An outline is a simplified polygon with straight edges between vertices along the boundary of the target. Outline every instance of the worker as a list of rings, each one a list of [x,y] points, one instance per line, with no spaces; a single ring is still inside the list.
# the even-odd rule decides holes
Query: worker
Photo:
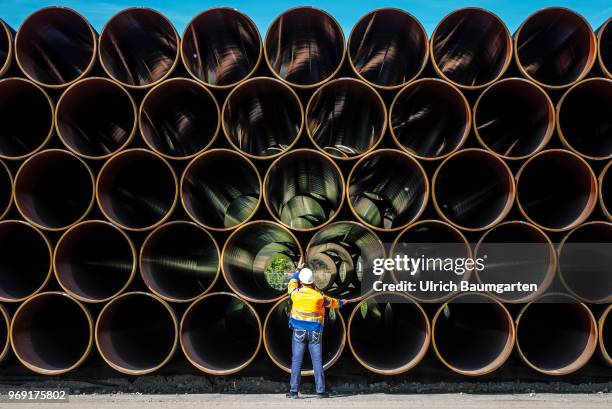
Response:
[[[330,396],[326,393],[322,359],[322,342],[325,308],[340,308],[345,304],[344,300],[330,297],[324,294],[316,288],[314,281],[314,274],[309,268],[305,268],[301,258],[297,266],[297,270],[293,275],[288,285],[288,293],[291,299],[292,307],[289,322],[289,327],[292,331],[292,361],[290,383],[290,390],[286,397],[293,399],[298,398],[302,362],[304,353],[307,346],[311,357],[314,374],[317,397],[324,398]]]

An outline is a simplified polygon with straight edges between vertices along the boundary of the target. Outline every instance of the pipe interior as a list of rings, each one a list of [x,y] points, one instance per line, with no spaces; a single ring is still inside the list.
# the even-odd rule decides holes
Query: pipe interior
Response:
[[[595,47],[593,33],[589,25],[580,17],[572,11],[561,8],[550,8],[541,10],[526,20],[516,38],[516,46],[518,62],[527,73],[538,82],[551,86],[561,86],[569,84],[579,79],[590,67],[595,57]]]
[[[602,331],[601,336],[602,341],[602,345],[609,357],[612,357],[612,319],[611,321],[612,314],[608,313],[606,319],[601,327]]]
[[[416,83],[401,91],[396,97],[390,116],[390,123],[391,129],[399,144],[408,151],[422,157],[433,158],[445,155],[455,150],[462,144],[470,124],[470,116],[469,107],[459,91],[441,81],[427,80]]]
[[[204,12],[199,15],[188,25],[181,45],[183,60],[187,68],[196,78],[212,86],[228,86],[240,82],[249,76],[258,64],[261,53],[261,39],[257,28],[249,18],[234,9],[226,8],[216,8]]]
[[[527,156],[535,152],[545,144],[547,139],[551,135],[554,125],[554,113],[552,105],[546,94],[535,85],[521,80],[514,79],[497,83],[483,93],[474,116],[475,126],[479,136],[487,147],[498,154],[514,158]]]
[[[422,69],[427,58],[427,35],[418,21],[412,15],[396,9],[382,9],[371,12],[359,20],[352,30],[348,46],[348,52],[354,67],[361,77],[370,82],[379,86],[388,87],[399,86],[409,81],[418,75]]]
[[[63,151],[46,151],[33,157],[22,165],[18,176],[15,182],[15,200],[24,216],[35,223],[48,228],[62,228],[72,224],[85,215],[90,206],[93,195],[93,185],[90,172],[85,164],[75,157]]]
[[[343,197],[343,183],[341,174],[331,161],[323,156],[314,152],[296,151],[295,153],[285,156],[268,169],[267,181],[264,187],[271,212],[286,225],[298,229],[308,229],[316,227],[330,220],[340,207]]]
[[[155,149],[162,154],[174,157],[186,157],[196,154],[208,146],[216,135],[219,125],[219,111],[213,96],[201,86],[189,80],[181,79],[175,79],[161,84],[149,93],[143,103],[140,116],[141,131],[144,139]]]
[[[98,181],[98,196],[101,207],[110,218],[121,225],[131,228],[147,228],[159,222],[173,209],[177,187],[171,170],[166,163],[154,155],[141,150],[127,152],[111,159],[100,173]]]
[[[322,11],[309,7],[300,7],[286,12],[273,22],[267,32],[265,44],[268,62],[273,70],[282,78],[291,83],[303,86],[314,85],[327,79],[338,69],[342,61],[345,50],[344,38],[342,30],[336,21],[330,16]]]
[[[111,301],[98,319],[97,330],[98,346],[105,359],[124,370],[131,371],[146,371],[154,368],[161,364],[173,351],[176,333],[175,325],[170,312],[162,303],[153,297],[140,294],[132,294]]]
[[[217,151],[195,159],[185,173],[182,186],[182,198],[185,208],[199,223],[214,228],[229,228],[237,226],[250,218],[257,208],[260,200],[260,181],[256,170],[247,159],[234,152],[224,151]]]
[[[13,184],[10,171],[7,167],[0,163],[0,215],[6,212],[11,204]]]
[[[29,16],[19,29],[15,50],[21,69],[33,79],[41,83],[53,86],[59,86],[75,80],[84,73],[95,58],[95,44],[97,40],[94,31],[84,18],[70,9],[59,7],[51,7],[40,10]]]
[[[80,154],[95,157],[99,157],[109,155],[121,148],[131,136],[136,127],[135,106],[128,94],[119,86],[105,79],[88,79],[78,83],[63,94],[57,112],[57,128],[63,142]]]
[[[262,79],[250,80],[236,88],[226,100],[223,117],[223,127],[230,141],[241,151],[257,157],[265,157],[278,154],[286,150],[293,144],[300,134],[303,118],[302,110],[298,99],[291,89],[272,79]]]
[[[188,300],[196,297],[209,289],[214,282],[219,268],[219,257],[218,250],[211,236],[202,229],[193,224],[185,222],[167,224],[157,230],[150,235],[142,248],[141,255],[141,273],[146,284],[158,294],[173,300]]]
[[[606,158],[612,156],[612,117],[611,113],[612,101],[612,80],[594,79],[582,83],[571,89],[565,96],[559,108],[559,123],[560,129],[567,143],[580,153],[593,157]]]
[[[6,314],[8,314],[4,308],[5,307],[0,307],[1,310],[0,313],[2,316],[0,324],[0,362],[4,360],[7,355],[5,355],[8,351],[10,345],[9,332],[10,323],[9,319]]]
[[[512,44],[509,34],[503,23],[495,16],[490,13],[480,9],[462,9],[445,17],[436,29],[432,38],[432,52],[435,63],[442,73],[453,82],[466,86],[480,86],[488,83],[498,78],[503,72],[508,61],[511,57]]]
[[[475,229],[484,228],[497,221],[508,209],[513,199],[514,181],[511,173],[500,160],[491,154],[480,151],[465,151],[452,157],[442,164],[437,175],[433,191],[440,211],[450,220],[463,227]]]
[[[419,214],[428,195],[427,181],[426,176],[416,161],[399,152],[386,151],[368,156],[354,168],[349,184],[348,194],[353,208],[359,217],[371,225],[385,229],[399,228],[413,221]]]
[[[115,295],[123,289],[131,278],[135,259],[129,240],[116,228],[108,224],[100,222],[93,222],[79,225],[66,234],[55,250],[55,270],[58,277],[64,287],[73,294],[88,300],[104,300]]]
[[[599,55],[602,63],[605,68],[610,75],[612,75],[612,25],[609,21],[603,31],[599,33],[600,37],[599,44]]]
[[[53,109],[49,100],[44,92],[32,83],[19,79],[13,78],[0,80],[0,118],[0,155],[13,158],[27,155],[41,146],[47,139],[53,127]]]
[[[383,136],[386,118],[384,103],[375,91],[362,83],[348,80],[334,82],[318,90],[309,103],[309,109],[306,115],[306,125],[314,142],[329,155],[339,158],[350,158],[370,150]]]
[[[5,67],[7,62],[13,57],[10,55],[11,49],[11,43],[13,40],[11,30],[4,22],[0,20],[0,70]]]
[[[178,36],[173,26],[165,17],[153,10],[144,8],[132,8],[123,11],[112,18],[105,27],[100,39],[100,60],[111,77],[125,84],[132,86],[147,86],[164,78],[172,69],[178,57]]]
[[[612,178],[608,177],[608,171],[605,171],[601,177],[601,186],[600,193],[602,201],[602,206],[608,213],[608,214],[612,215]],[[611,215],[607,217],[612,217]]]
[[[12,330],[13,345],[18,356],[29,365],[43,371],[58,371],[65,370],[76,364],[85,354],[90,343],[92,328],[84,312],[78,304],[67,296],[56,294],[45,294],[29,300],[23,304],[21,309],[14,318]]]
[[[237,297],[224,294],[216,294],[199,300],[184,316],[181,336],[182,344],[188,358],[197,365],[212,371],[232,371],[248,362],[257,351],[261,337],[261,328],[255,312],[243,301]]]

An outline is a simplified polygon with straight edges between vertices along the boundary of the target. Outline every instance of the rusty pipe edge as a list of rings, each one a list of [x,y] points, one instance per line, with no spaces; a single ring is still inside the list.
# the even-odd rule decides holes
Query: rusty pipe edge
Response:
[[[113,16],[105,25],[100,35],[99,42],[99,57],[101,65],[107,75],[124,86],[131,89],[145,89],[155,85],[170,76],[180,61],[179,48],[180,39],[176,29],[166,17],[157,11],[147,7],[131,7],[123,10]]]
[[[267,170],[263,183],[263,194],[265,205],[275,221],[293,230],[303,232],[316,230],[328,224],[335,219],[345,199],[345,191],[344,178],[338,165],[330,158],[318,151],[307,149],[297,149],[284,154],[273,162]]]
[[[595,36],[588,22],[580,15],[569,9],[561,7],[548,7],[535,12],[526,18],[514,34],[514,57],[518,68],[522,75],[537,84],[550,90],[556,90],[568,87],[579,81],[587,75],[595,62],[597,53]]]
[[[430,161],[442,159],[456,151],[464,144],[470,132],[471,124],[471,114],[470,105],[461,91],[453,85],[440,79],[424,78],[415,81],[407,85],[396,94],[389,109],[389,128],[393,141],[401,149],[421,160]]]
[[[612,79],[612,31],[611,16],[597,31],[597,56],[600,67],[605,76]]]
[[[10,209],[13,201],[13,189],[14,181],[11,172],[6,163],[0,160],[0,220],[4,219],[7,215]]]
[[[44,87],[54,89],[64,88],[89,74],[97,62],[97,35],[94,29],[84,17],[75,11],[66,7],[46,7],[38,10],[27,17],[18,30],[15,39],[15,57],[18,67],[30,80]]]
[[[196,80],[209,87],[219,89],[228,89],[251,77],[259,66],[263,53],[263,49],[261,37],[256,25],[247,15],[235,9],[227,7],[214,7],[201,12],[188,23],[184,31],[180,47],[180,53],[183,64],[190,75]]]
[[[604,304],[612,302],[612,283],[610,267],[612,262],[609,257],[612,240],[612,223],[600,221],[595,221],[582,224],[568,232],[561,241],[558,248],[559,260],[559,278],[563,285],[571,295],[585,303]],[[595,248],[591,245],[595,243]]]
[[[316,88],[332,78],[339,72],[343,65],[346,53],[345,37],[341,27],[335,18],[323,10],[311,7],[297,7],[286,11],[280,15],[271,23],[266,34],[264,44],[264,58],[273,75],[295,88],[302,89]]]
[[[229,375],[240,371],[248,366],[255,358],[260,349],[262,340],[262,325],[256,310],[248,303],[233,293],[223,292],[218,292],[204,295],[196,299],[186,310],[181,320],[180,327],[180,342],[182,351],[189,362],[202,372],[213,375]]]
[[[94,205],[94,176],[92,170],[82,159],[70,152],[58,149],[48,149],[37,153],[27,159],[18,169],[14,182],[14,198],[17,209],[24,219],[35,226],[47,231],[59,231],[64,230],[76,224],[85,218]]]
[[[54,110],[53,103],[46,91],[30,80],[12,77],[0,80],[0,116],[2,120],[0,124],[0,158],[8,160],[19,160],[24,159],[42,149],[52,139],[54,127]]]
[[[431,330],[429,320],[423,308],[413,299],[405,294],[391,293],[373,294],[363,300],[353,309],[348,322],[348,345],[355,359],[368,370],[378,374],[391,376],[401,374],[415,367],[424,357],[428,349],[431,338]]]
[[[14,57],[14,40],[15,32],[4,20],[0,19],[0,78],[11,68]]]
[[[565,294],[549,293],[523,307],[516,319],[516,348],[519,358],[527,365],[536,371],[547,375],[560,376],[572,373],[584,366],[593,355],[597,347],[598,338],[596,321],[592,313],[586,305],[570,295]]]
[[[612,158],[612,125],[610,117],[610,110],[612,106],[612,79],[590,78],[578,82],[566,91],[557,104],[556,113],[556,125],[559,137],[565,147],[587,159],[594,160],[606,160]]]
[[[383,100],[374,88],[362,81],[351,78],[340,78],[328,82],[316,90],[309,100],[306,109],[306,130],[309,137],[315,147],[325,154],[336,160],[349,160],[358,158],[375,149],[381,141],[385,133],[387,124],[387,111]]]
[[[215,231],[229,231],[249,221],[255,214],[261,203],[262,191],[262,183],[257,168],[248,158],[237,152],[227,149],[213,149],[199,155],[190,162],[185,169],[180,181],[180,194],[183,207],[191,219],[203,227]]]
[[[10,350],[10,324],[11,318],[9,313],[5,307],[0,304],[0,315],[2,316],[2,320],[0,323],[0,364],[7,358]]]
[[[179,160],[191,158],[210,147],[217,137],[220,129],[220,108],[213,94],[204,86],[197,81],[184,78],[173,78],[164,81],[153,87],[145,96],[140,106],[138,117],[138,122],[144,142],[153,150],[166,158]]]
[[[346,195],[350,209],[357,219],[375,230],[383,232],[398,231],[417,220],[426,208],[430,191],[429,181],[426,172],[420,163],[410,155],[404,152],[393,149],[380,149],[367,154],[356,163],[351,170],[347,179]]]
[[[141,277],[150,291],[169,302],[190,302],[211,290],[220,275],[220,253],[218,245],[214,238],[208,231],[194,223],[183,221],[174,221],[160,225],[147,236],[141,247],[139,262]]]
[[[483,234],[476,245],[474,252],[476,259],[481,254],[486,255],[487,263],[482,271],[475,270],[475,276],[479,283],[512,283],[518,281],[537,284],[538,288],[535,292],[525,294],[521,292],[500,294],[487,292],[487,294],[504,303],[522,303],[532,301],[545,293],[555,278],[558,264],[556,249],[548,236],[543,230],[532,224],[522,221],[509,221],[500,223]],[[510,246],[501,246],[507,242]],[[527,243],[535,247],[526,247]],[[487,247],[488,242],[492,247]],[[513,243],[518,245],[513,247]]]
[[[601,354],[603,358],[607,365],[612,367],[612,330],[611,332],[612,324],[605,325],[609,317],[611,318],[612,304],[605,309],[603,313],[600,317],[598,327],[598,341]]]
[[[512,59],[512,39],[506,26],[498,16],[481,8],[469,7],[457,10],[444,17],[434,30],[430,40],[430,51],[433,68],[440,77],[465,90],[476,90],[488,86],[501,78],[509,66]]]
[[[101,77],[91,77],[76,81],[63,92],[57,103],[54,121],[57,134],[64,145],[72,152],[84,158],[93,160],[106,159],[127,146],[135,135],[137,128],[137,112],[136,104],[133,98],[123,86],[109,79]]]
[[[99,353],[108,365],[119,372],[129,375],[143,375],[151,373],[161,368],[173,357],[178,345],[178,324],[176,314],[167,302],[155,295],[144,292],[129,292],[115,297],[105,305],[98,315],[95,327],[95,340]]]
[[[53,255],[53,268],[56,279],[62,288],[73,297],[81,301],[91,303],[100,303],[108,301],[124,291],[132,281],[136,272],[137,256],[134,244],[127,234],[109,222],[97,220],[87,220],[79,223],[70,228],[61,236],[56,245]]]
[[[440,257],[440,252],[431,244],[440,244],[445,257],[451,256],[458,258],[472,258],[472,249],[464,234],[458,229],[449,223],[438,220],[422,220],[409,225],[397,235],[392,244],[389,253],[389,258],[406,255],[413,256],[416,245],[420,253],[427,257]],[[461,281],[468,281],[471,275],[470,269],[462,276],[458,275],[453,272],[435,271],[420,272],[414,275],[392,270],[391,279],[396,283],[403,281],[413,281],[417,283],[425,278],[422,274],[428,274],[427,279],[435,281],[452,281],[457,284]],[[411,292],[411,297],[422,303],[438,303],[447,301],[458,292],[424,291]]]
[[[507,164],[497,156],[488,151],[480,149],[467,149],[453,153],[449,156],[439,165],[434,174],[432,182],[432,198],[435,209],[442,219],[458,228],[468,231],[474,232],[486,230],[494,226],[503,220],[512,208],[516,192],[515,182],[511,171]]]
[[[78,367],[87,359],[93,348],[93,320],[87,308],[77,300],[65,293],[59,292],[43,292],[35,295],[24,301],[14,313],[10,328],[10,341],[15,355],[24,366],[33,372],[44,375],[59,375],[70,371]]]
[[[601,172],[598,181],[598,195],[600,207],[605,216],[612,222],[612,181],[607,178],[608,171],[612,165],[612,159],[604,168]]]
[[[260,220],[246,223],[235,229],[226,240],[221,253],[221,270],[224,278],[231,290],[247,301],[258,303],[265,303],[277,301],[285,294],[288,282],[296,267],[299,259],[304,255],[299,241],[291,231],[282,225],[271,221]],[[275,264],[282,264],[282,270],[276,270]]]
[[[587,220],[597,204],[598,193],[597,179],[589,164],[581,157],[569,151],[560,149],[553,149],[543,151],[529,158],[521,167],[516,175],[517,194],[516,201],[520,212],[528,221],[540,228],[549,232],[561,232],[570,230]]]
[[[492,84],[481,93],[474,106],[472,123],[475,135],[481,145],[492,152],[507,160],[520,160],[525,159],[543,149],[551,139],[555,129],[555,109],[549,96],[540,86],[522,78],[510,78],[500,80]]]
[[[289,297],[284,297],[276,302],[269,311],[264,321],[263,338],[265,350],[272,361],[281,369],[287,373],[291,373],[291,345],[292,333],[288,323],[291,305]],[[340,357],[346,344],[346,325],[341,314],[336,311],[332,317],[327,309],[325,314],[324,335],[322,341],[322,354],[323,370],[329,369]],[[302,364],[301,376],[310,376],[314,375],[310,359],[305,359]]]
[[[134,231],[143,231],[150,230],[160,225],[170,217],[176,205],[178,194],[178,182],[172,166],[160,155],[151,151],[137,148],[121,151],[110,158],[101,168],[96,181],[96,200],[100,209],[105,217],[114,224],[124,229]]]
[[[412,15],[400,9],[394,8],[381,8],[372,11],[360,18],[353,28],[349,36],[347,53],[350,66],[357,77],[372,86],[384,90],[395,90],[416,79],[425,69],[429,56],[429,46],[426,31],[419,21]]]
[[[264,77],[257,77],[243,81],[229,93],[222,108],[221,123],[224,134],[232,147],[252,159],[269,159],[274,158],[291,149],[297,142],[302,133],[304,126],[304,110],[299,98],[295,91],[285,84],[277,79]]]
[[[481,376],[491,373],[503,365],[512,353],[516,337],[515,329],[512,317],[504,305],[488,295],[477,293],[464,293],[456,296],[438,309],[432,321],[432,344],[435,354],[442,363],[454,372],[467,376]]]

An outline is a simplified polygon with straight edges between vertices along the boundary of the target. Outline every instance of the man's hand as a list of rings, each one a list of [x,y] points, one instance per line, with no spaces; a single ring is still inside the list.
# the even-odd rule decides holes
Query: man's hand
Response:
[[[297,270],[302,270],[300,269],[304,268],[305,264],[303,260],[303,257],[300,257],[300,258],[297,265]]]

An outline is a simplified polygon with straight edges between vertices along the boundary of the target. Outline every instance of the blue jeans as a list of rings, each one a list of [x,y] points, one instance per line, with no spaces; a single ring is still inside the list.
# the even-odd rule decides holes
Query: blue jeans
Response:
[[[305,350],[307,345],[310,353],[315,379],[316,393],[325,393],[325,381],[322,360],[322,333],[320,332],[302,330],[294,328],[292,338],[292,360],[290,384],[290,392],[298,392],[299,388],[302,362]]]

